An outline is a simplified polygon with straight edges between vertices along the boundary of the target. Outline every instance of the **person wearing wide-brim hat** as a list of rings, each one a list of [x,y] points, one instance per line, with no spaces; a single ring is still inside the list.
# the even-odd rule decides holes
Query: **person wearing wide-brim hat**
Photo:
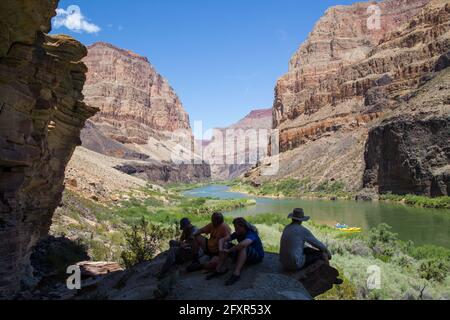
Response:
[[[305,215],[304,209],[298,208],[293,210],[287,217],[293,222],[284,229],[280,245],[280,260],[285,269],[292,271],[298,271],[312,264],[318,260],[322,259],[327,262],[331,258],[331,254],[326,246],[313,235],[310,230],[303,226],[303,222],[306,222],[310,220],[310,216]],[[305,247],[306,243],[314,248]]]
[[[304,210],[300,208],[296,208],[298,209],[294,209],[293,212],[288,215],[288,219],[293,219],[291,220],[302,222],[306,222],[310,220],[310,218],[309,216],[305,216]]]

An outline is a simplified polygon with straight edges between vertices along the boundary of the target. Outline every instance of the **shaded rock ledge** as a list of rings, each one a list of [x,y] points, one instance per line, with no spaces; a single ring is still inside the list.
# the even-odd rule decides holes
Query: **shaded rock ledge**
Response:
[[[176,266],[164,280],[158,280],[158,274],[165,260],[165,253],[152,260],[123,271],[112,272],[87,279],[82,282],[82,289],[78,291],[70,291],[62,284],[39,298],[87,300],[99,299],[104,300],[152,300],[164,298],[170,300],[311,300],[331,289],[339,276],[337,270],[326,265],[321,261],[300,272],[290,273],[283,270],[279,261],[279,255],[268,253],[262,264],[246,267],[242,274],[241,281],[230,287],[226,287],[224,283],[231,274],[207,282],[205,273],[200,272],[187,274],[185,270],[187,265]]]

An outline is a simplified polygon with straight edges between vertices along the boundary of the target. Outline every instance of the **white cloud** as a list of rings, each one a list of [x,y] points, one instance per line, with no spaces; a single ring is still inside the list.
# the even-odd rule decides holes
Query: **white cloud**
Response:
[[[88,21],[81,11],[80,7],[76,5],[71,5],[65,10],[60,8],[56,10],[57,15],[53,21],[53,26],[57,29],[61,27],[65,27],[71,31],[80,33],[84,32],[91,33],[98,33],[101,29],[100,27]]]

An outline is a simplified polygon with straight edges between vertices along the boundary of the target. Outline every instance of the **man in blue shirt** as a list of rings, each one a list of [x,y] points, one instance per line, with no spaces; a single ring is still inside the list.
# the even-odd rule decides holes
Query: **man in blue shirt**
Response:
[[[229,271],[223,268],[226,260],[229,256],[235,258],[236,262],[235,269],[230,279],[226,283],[227,286],[231,286],[240,280],[241,271],[244,265],[249,265],[261,263],[264,258],[264,251],[261,239],[260,238],[257,229],[243,218],[236,218],[233,222],[235,229],[235,233],[234,233],[228,237],[220,239],[219,244],[219,248],[220,252],[218,265],[215,272],[207,277],[207,281],[223,275]],[[228,244],[237,239],[238,244],[229,248]]]

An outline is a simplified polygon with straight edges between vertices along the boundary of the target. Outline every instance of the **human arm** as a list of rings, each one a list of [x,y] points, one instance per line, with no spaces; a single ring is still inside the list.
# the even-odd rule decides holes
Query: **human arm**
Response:
[[[306,234],[305,241],[312,246],[317,249],[327,254],[329,259],[331,259],[331,253],[328,249],[327,246],[320,241],[308,230],[307,229]]]
[[[220,239],[218,244],[219,246],[219,252],[225,252],[226,250],[226,248],[224,248],[225,243],[231,241],[232,241],[232,239],[231,235],[229,236],[227,236]]]
[[[209,234],[211,231],[211,225],[208,225],[196,231],[191,235],[194,237],[196,237],[203,234]]]
[[[236,252],[246,248],[252,244],[253,242],[253,240],[249,239],[245,239],[245,240],[241,242],[237,245],[228,250],[225,250],[225,252],[230,253]]]
[[[233,247],[229,250],[229,253],[240,251],[250,246],[257,238],[257,236],[256,235],[252,233],[248,233],[243,241],[240,241],[239,244]],[[236,238],[236,234],[234,234],[234,239]],[[232,238],[233,240],[233,235]]]

